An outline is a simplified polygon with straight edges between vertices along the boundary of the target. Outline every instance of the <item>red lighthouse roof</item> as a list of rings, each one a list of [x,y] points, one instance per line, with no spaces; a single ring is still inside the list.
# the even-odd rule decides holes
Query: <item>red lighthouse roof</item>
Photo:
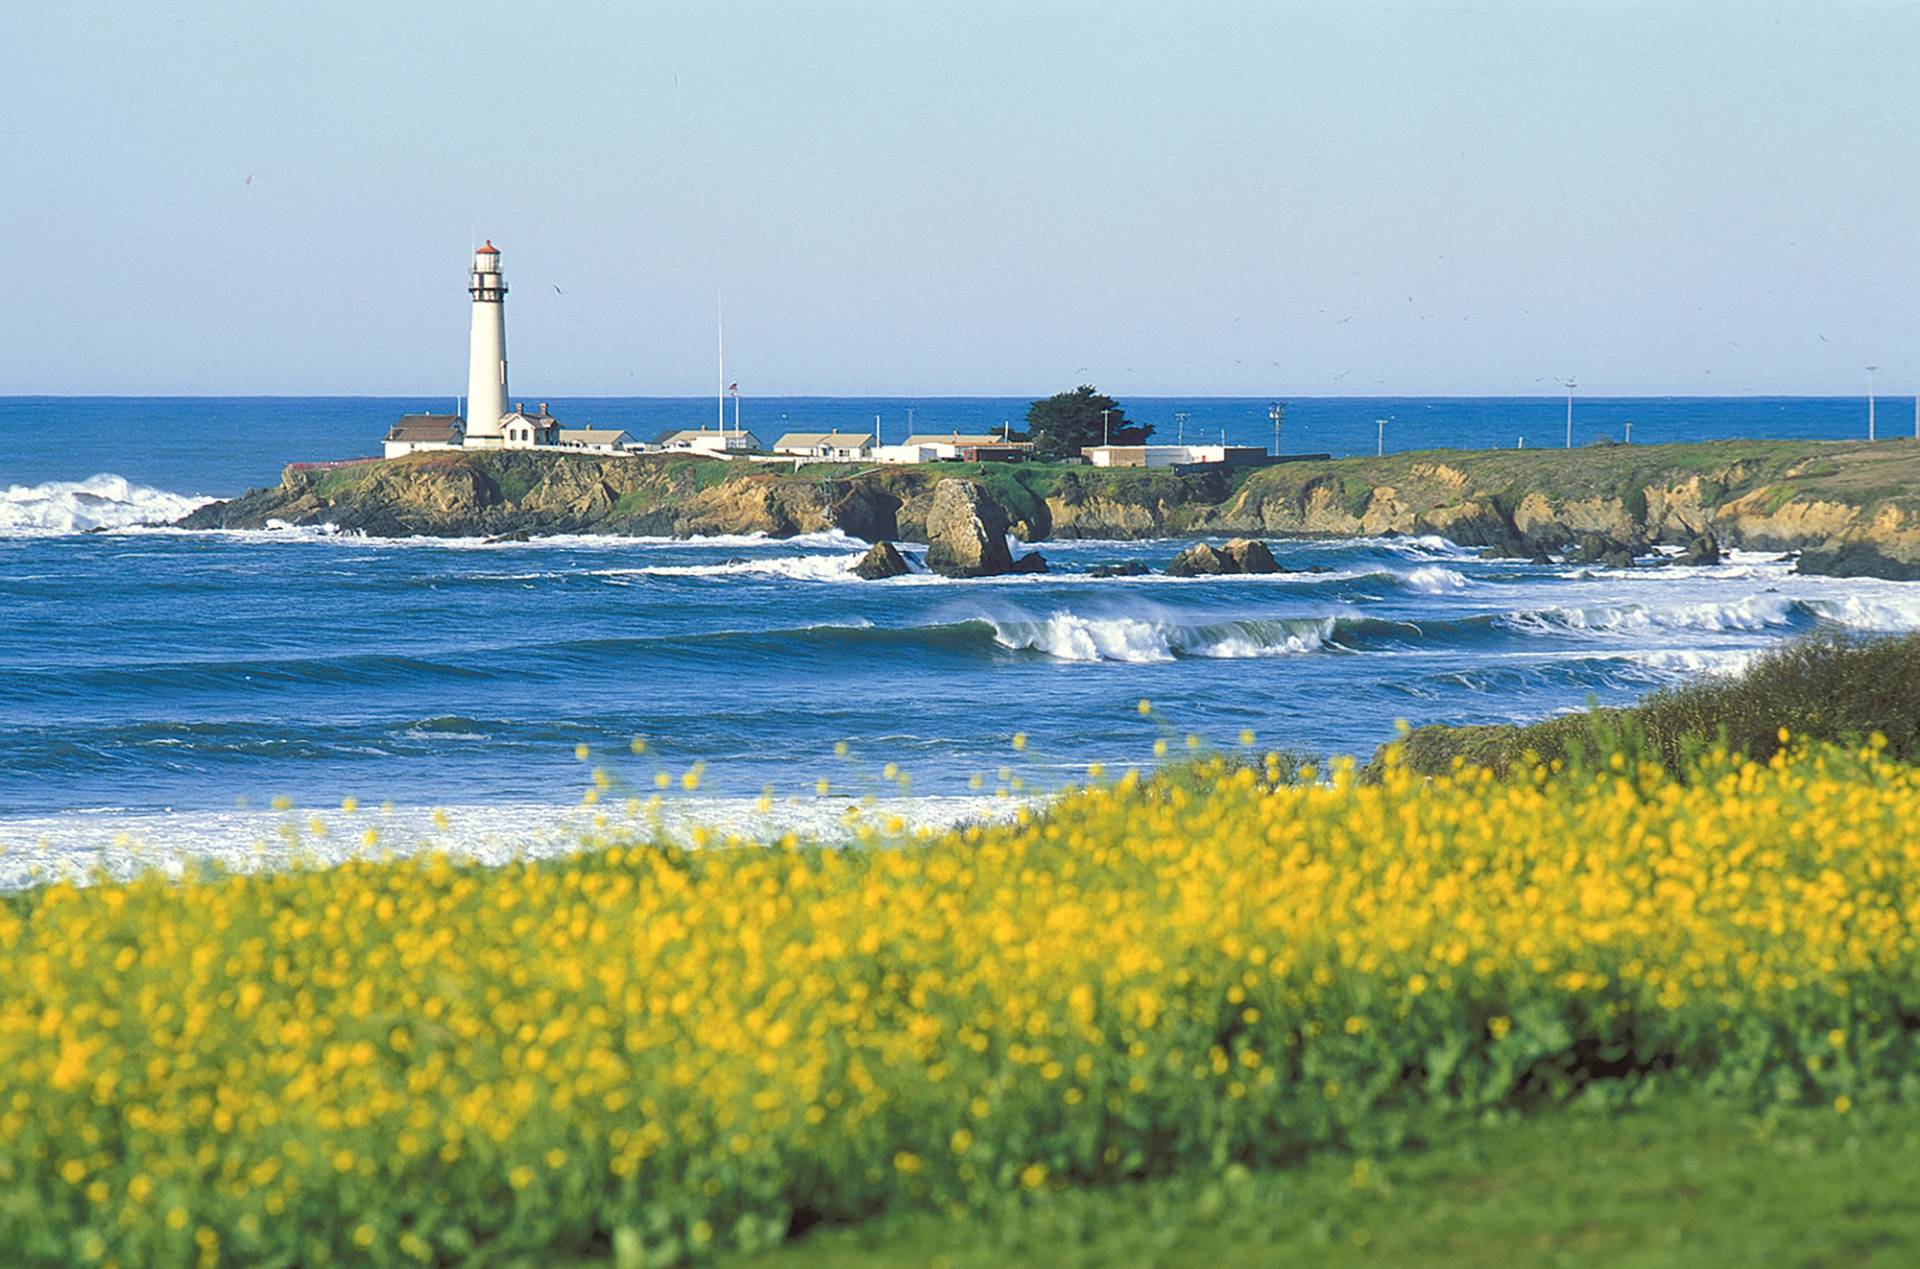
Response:
[[[494,247],[489,239],[482,248],[478,249],[477,254],[499,254],[498,249]]]

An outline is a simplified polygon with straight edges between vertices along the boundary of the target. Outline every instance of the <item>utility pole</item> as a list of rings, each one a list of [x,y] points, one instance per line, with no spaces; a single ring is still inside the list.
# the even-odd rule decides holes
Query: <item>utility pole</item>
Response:
[[[1631,436],[1633,423],[1630,419],[1624,422],[1625,434],[1625,444],[1631,445]]]
[[[913,434],[913,417],[914,411],[912,407],[907,407],[907,431],[910,438]]]
[[[1868,414],[1869,432],[1869,442],[1876,440],[1874,374],[1877,369],[1876,365],[1867,365],[1866,369],[1869,376]]]
[[[1111,408],[1101,410],[1103,421],[1103,447],[1110,446],[1110,420]]]
[[[1285,404],[1276,401],[1269,405],[1268,415],[1274,427],[1273,456],[1278,457],[1281,451],[1281,430],[1286,411]]]
[[[1390,416],[1376,419],[1377,429],[1377,457],[1384,457],[1384,427],[1390,420]]]
[[[875,418],[874,440],[876,451],[881,445],[881,415],[876,413]]]
[[[1573,391],[1578,384],[1572,377],[1563,382],[1566,389],[1566,424],[1565,447],[1570,450],[1572,446]]]
[[[1177,411],[1175,415],[1177,423],[1177,443],[1184,444],[1184,425],[1190,415],[1188,411]],[[1916,427],[1920,430],[1920,398],[1917,398],[1916,407]],[[1919,430],[1916,435],[1920,435]]]

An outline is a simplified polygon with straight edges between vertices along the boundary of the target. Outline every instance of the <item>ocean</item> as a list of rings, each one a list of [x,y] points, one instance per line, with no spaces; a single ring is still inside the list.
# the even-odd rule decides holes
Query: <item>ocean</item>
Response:
[[[521,544],[373,539],[315,530],[200,534],[144,526],[276,478],[285,461],[367,455],[399,412],[452,403],[420,399],[9,399],[0,405],[0,883],[211,860],[234,866],[433,845],[492,859],[567,848],[599,817],[658,816],[675,831],[844,833],[850,815],[931,824],[997,814],[1102,762],[1115,770],[1202,743],[1366,755],[1404,719],[1414,723],[1528,720],[1738,668],[1771,643],[1825,626],[1890,632],[1920,627],[1920,585],[1793,576],[1777,557],[1741,551],[1716,568],[1607,570],[1488,561],[1438,538],[1275,543],[1283,565],[1323,571],[1246,579],[1090,578],[1086,569],[1133,559],[1163,567],[1178,541],[1046,543],[1054,575],[957,582],[925,574],[868,584],[847,575],[863,544],[831,533],[786,540],[559,538]],[[1282,444],[1290,451],[1371,452],[1383,416],[1389,448],[1529,446],[1564,440],[1564,399],[1290,401]],[[1865,431],[1861,399],[1575,400],[1575,443],[1633,428],[1635,442],[1743,436],[1854,437]],[[907,400],[801,398],[742,402],[742,423],[769,440],[780,431],[881,425],[884,434],[980,429],[1023,418],[1027,398]],[[1270,442],[1265,400],[1130,400],[1129,415],[1191,438]],[[711,400],[549,400],[560,417],[651,433],[712,418]],[[1883,430],[1913,406],[1882,400]]]

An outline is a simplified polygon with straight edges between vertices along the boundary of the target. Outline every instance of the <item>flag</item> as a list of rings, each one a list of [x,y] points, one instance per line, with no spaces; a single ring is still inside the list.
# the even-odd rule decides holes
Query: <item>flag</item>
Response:
[[[729,394],[737,396],[739,391],[739,386],[737,382],[728,385],[727,390]]]

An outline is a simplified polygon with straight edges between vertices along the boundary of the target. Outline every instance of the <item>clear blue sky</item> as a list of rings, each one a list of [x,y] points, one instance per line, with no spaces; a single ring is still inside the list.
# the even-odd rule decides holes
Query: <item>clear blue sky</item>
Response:
[[[710,392],[715,290],[726,294],[730,370],[746,394],[1034,394],[1089,380],[1117,394],[1534,394],[1569,373],[1594,393],[1863,393],[1870,360],[1886,393],[1914,391],[1920,374],[1920,3],[1177,3],[865,0],[644,4],[74,2],[11,9],[0,94],[0,393],[446,393],[464,383],[467,249],[475,234],[504,248],[515,397]]]

